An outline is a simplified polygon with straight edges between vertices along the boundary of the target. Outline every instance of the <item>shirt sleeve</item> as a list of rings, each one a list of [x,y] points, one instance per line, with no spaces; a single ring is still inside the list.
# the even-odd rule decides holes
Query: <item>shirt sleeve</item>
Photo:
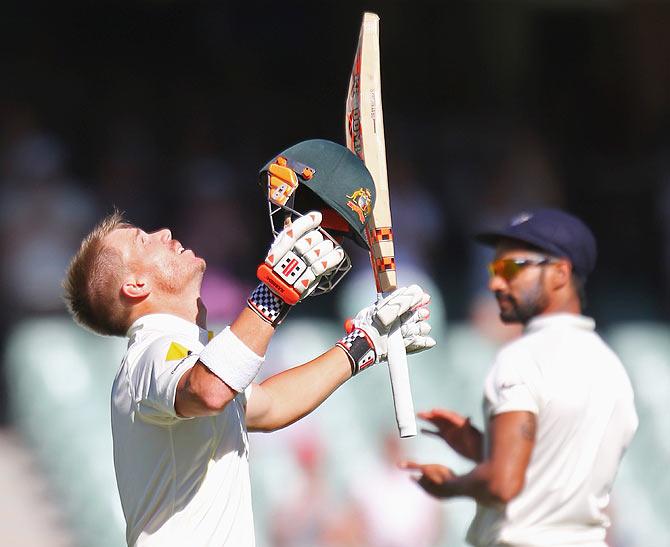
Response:
[[[506,412],[519,411],[527,411],[538,415],[540,405],[534,370],[535,366],[530,355],[519,351],[507,351],[503,350],[498,355],[493,367],[486,380],[485,395],[488,404],[489,414],[494,415]]]
[[[182,375],[196,364],[201,347],[193,347],[193,342],[174,337],[164,337],[155,341],[148,347],[140,358],[133,374],[133,380],[135,391],[135,410],[143,420],[156,425],[169,425],[185,418],[178,416],[175,409],[175,400],[177,385]]]

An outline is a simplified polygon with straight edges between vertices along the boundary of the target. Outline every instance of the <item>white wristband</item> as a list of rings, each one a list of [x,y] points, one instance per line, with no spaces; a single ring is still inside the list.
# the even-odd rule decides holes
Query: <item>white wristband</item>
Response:
[[[199,359],[208,369],[233,389],[238,392],[242,392],[249,386],[256,376],[265,358],[260,357],[244,344],[227,326],[223,331],[209,341],[200,354]]]

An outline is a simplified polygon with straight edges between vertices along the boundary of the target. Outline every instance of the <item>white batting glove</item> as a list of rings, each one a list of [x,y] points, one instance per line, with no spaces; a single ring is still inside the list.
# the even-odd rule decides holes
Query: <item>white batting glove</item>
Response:
[[[291,306],[307,296],[315,289],[321,276],[339,265],[346,258],[343,249],[325,237],[318,229],[322,219],[321,212],[312,211],[288,225],[277,235],[264,261],[257,269],[257,276],[262,282],[252,293],[248,300],[249,307],[274,326],[278,325],[288,312]]]
[[[392,328],[399,328],[394,324],[399,320],[405,347],[408,354],[417,353],[432,347],[437,343],[429,335],[431,327],[427,320],[430,314],[428,307],[430,296],[417,285],[399,288],[386,298],[360,311],[353,320],[348,321],[346,325],[347,335],[336,344],[341,347],[349,354],[353,375],[376,363],[387,359],[388,349],[388,335]]]

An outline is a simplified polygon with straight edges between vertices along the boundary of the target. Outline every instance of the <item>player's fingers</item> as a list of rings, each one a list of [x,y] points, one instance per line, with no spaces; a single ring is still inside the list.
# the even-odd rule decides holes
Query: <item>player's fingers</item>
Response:
[[[315,261],[310,267],[316,276],[319,276],[328,271],[338,266],[346,258],[343,249],[339,246],[335,246],[328,254],[321,256],[319,260]]]
[[[421,301],[412,309],[420,308],[418,307],[428,306],[431,300],[431,296],[428,293],[424,292]]]
[[[425,336],[431,333],[432,327],[428,322],[422,320],[417,322],[404,322],[401,326],[401,332],[403,337],[418,336]]]
[[[419,484],[424,475],[423,474],[423,469],[421,465],[415,462],[411,461],[401,461],[398,465],[399,468],[410,472],[409,474],[409,478]]]
[[[316,278],[316,276],[311,268],[307,268],[298,280],[293,286],[296,291],[301,295],[312,285]]]
[[[320,225],[322,218],[321,212],[313,211],[299,218],[283,229],[277,236],[271,247],[266,259],[267,263],[273,266],[295,245],[296,241],[308,232],[316,228]]]
[[[403,335],[403,339],[407,354],[409,353],[431,348],[435,345],[435,341],[432,337],[425,335],[416,334],[412,335]]]
[[[414,353],[425,350],[430,349],[437,344],[435,339],[429,336],[425,336],[427,337],[422,337],[418,340],[416,344],[410,348],[410,352]]]
[[[325,239],[305,253],[302,257],[309,266],[313,264],[322,259],[332,252],[336,245],[329,239]]]
[[[431,348],[436,345],[436,341],[432,337],[428,336],[416,336],[409,339],[405,339],[406,354],[412,354],[421,352]]]
[[[421,304],[426,293],[417,285],[411,285],[407,287],[400,288],[380,302],[377,311],[377,319],[381,322],[383,326],[388,327],[402,315],[412,308]]]
[[[417,413],[417,416],[421,419],[426,421],[438,427],[442,424],[444,424],[445,420],[442,416],[438,416],[436,413],[436,408],[429,411],[425,411]]]
[[[442,408],[435,408],[431,410],[432,415],[437,418],[456,419],[464,419],[464,417],[454,411],[448,409]]]
[[[401,332],[407,353],[420,351],[434,346],[435,342],[432,338],[428,336],[432,328],[430,324],[426,322],[421,322],[417,323],[403,324],[401,327]]]
[[[294,246],[295,252],[299,255],[305,255],[309,251],[318,245],[324,240],[324,236],[317,230],[312,230],[297,240]]]
[[[430,310],[426,307],[419,307],[408,311],[401,315],[400,319],[402,324],[410,324],[419,322],[427,320],[430,316]]]
[[[445,424],[445,422],[452,426],[461,427],[466,424],[469,419],[461,415],[456,412],[450,410],[438,408],[432,410],[432,417],[431,421],[436,425],[441,424]]]
[[[317,228],[320,224],[322,220],[322,214],[318,211],[311,211],[292,222],[292,237],[296,240],[300,238],[309,231]]]
[[[425,428],[421,428],[420,431],[422,433],[439,437],[441,437],[440,432],[437,430],[433,430]]]
[[[329,240],[325,240],[302,257],[309,265],[294,284],[294,288],[299,294],[303,295],[306,291],[311,292],[315,287],[315,281],[319,276],[340,264],[344,260],[345,256],[343,249]],[[314,262],[309,263],[310,259]]]

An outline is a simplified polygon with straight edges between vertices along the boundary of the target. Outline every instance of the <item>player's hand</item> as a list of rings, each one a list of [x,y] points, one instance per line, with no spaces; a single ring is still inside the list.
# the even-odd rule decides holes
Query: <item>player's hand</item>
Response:
[[[428,307],[430,296],[417,285],[399,288],[390,295],[377,303],[360,311],[353,320],[348,320],[345,326],[348,334],[338,343],[349,355],[352,366],[352,375],[376,363],[387,359],[388,349],[388,335],[392,328],[400,328],[407,354],[416,353],[435,346],[436,341],[429,336],[431,327],[427,320],[430,314]]]
[[[292,305],[312,291],[316,286],[315,281],[323,274],[339,265],[346,258],[343,249],[331,240],[326,238],[318,229],[323,217],[319,211],[312,211],[289,224],[277,235],[264,261],[257,270],[258,277],[264,283],[287,304]]]
[[[429,494],[437,498],[449,497],[449,492],[447,486],[449,481],[455,478],[455,474],[448,467],[437,464],[421,464],[411,461],[404,461],[399,464],[399,468],[418,472],[411,477],[422,488]]]
[[[339,265],[345,258],[345,253],[341,247],[325,237],[318,229],[322,219],[321,212],[312,211],[290,223],[277,235],[264,261],[257,269],[257,276],[263,282],[254,291],[248,301],[249,307],[274,326],[278,324],[292,306],[312,292],[316,287],[321,276]]]
[[[424,433],[442,438],[450,447],[460,454],[473,460],[477,461],[480,457],[482,442],[482,433],[470,424],[470,419],[450,410],[444,409],[436,408],[429,411],[419,412],[416,416],[430,423],[438,429],[435,430],[424,428],[420,429]]]

